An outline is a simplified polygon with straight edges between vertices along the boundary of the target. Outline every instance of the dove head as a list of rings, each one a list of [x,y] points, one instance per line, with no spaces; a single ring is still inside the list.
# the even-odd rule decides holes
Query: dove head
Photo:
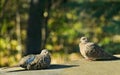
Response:
[[[86,37],[81,37],[80,40],[81,43],[85,43],[88,42],[88,38]]]
[[[40,54],[45,55],[49,55],[49,51],[47,49],[43,49]]]

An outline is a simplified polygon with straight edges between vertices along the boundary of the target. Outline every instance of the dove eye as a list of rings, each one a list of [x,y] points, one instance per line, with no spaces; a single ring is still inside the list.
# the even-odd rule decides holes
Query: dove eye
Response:
[[[47,52],[44,53],[47,54]]]
[[[86,40],[86,38],[83,38],[83,40]]]

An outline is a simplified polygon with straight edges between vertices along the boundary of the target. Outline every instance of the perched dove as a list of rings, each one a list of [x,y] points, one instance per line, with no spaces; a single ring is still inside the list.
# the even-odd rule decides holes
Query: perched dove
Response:
[[[43,69],[48,68],[50,65],[51,60],[50,53],[49,54],[48,50],[45,49],[43,50],[42,51],[40,54],[34,55],[29,55],[22,58],[18,64],[14,66],[2,68],[4,69],[14,67],[20,67],[24,68],[28,70],[32,70]]]
[[[107,60],[111,59],[109,60],[113,59],[117,59],[118,58],[107,53],[100,47],[96,44],[92,42],[89,42],[88,38],[86,37],[81,37],[80,40],[80,42],[79,46],[81,54],[85,59],[90,60]]]
[[[34,58],[34,62],[33,60],[29,65],[28,63],[27,69],[34,69],[32,70],[37,69],[44,69],[49,67],[50,66],[51,58],[49,53],[48,50],[45,49],[43,50],[42,51],[39,55],[36,55],[35,60]]]

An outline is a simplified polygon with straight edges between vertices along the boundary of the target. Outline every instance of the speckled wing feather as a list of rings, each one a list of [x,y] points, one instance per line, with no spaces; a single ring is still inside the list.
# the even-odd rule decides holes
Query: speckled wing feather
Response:
[[[38,69],[44,69],[49,67],[50,65],[51,59],[49,54],[39,54],[38,56],[37,54],[34,60],[34,61],[31,62],[27,67],[27,69],[37,70]]]
[[[86,54],[89,58],[94,60],[99,59],[115,59],[117,58],[107,53],[100,47],[96,44],[94,43],[89,42],[85,44],[86,52],[87,50]]]
[[[92,60],[110,60],[113,59],[111,60],[115,59],[119,59],[117,57],[113,56],[106,52],[100,47],[96,44],[92,42],[89,42],[88,38],[86,37],[82,37],[80,38],[80,42],[79,46],[81,54],[85,59]]]
[[[30,55],[23,57],[18,64],[18,66],[22,67],[23,68],[27,68],[27,65],[31,63],[33,60],[34,62],[34,60],[36,56],[37,55]]]
[[[29,55],[22,58],[18,64],[14,66],[2,68],[4,69],[14,67],[21,67],[26,69],[29,70],[43,69],[48,68],[50,66],[51,58],[49,53],[48,50],[45,49],[43,50],[42,51],[40,54],[34,55]]]
[[[34,60],[36,56],[37,55],[28,55],[24,57],[19,61],[19,63],[13,66],[8,67],[4,67],[1,69],[5,69],[15,67],[21,67],[27,69],[28,64],[30,64],[33,60],[34,62]]]

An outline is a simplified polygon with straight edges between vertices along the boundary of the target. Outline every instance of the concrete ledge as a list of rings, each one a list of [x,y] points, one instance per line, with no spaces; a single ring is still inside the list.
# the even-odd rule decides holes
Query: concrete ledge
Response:
[[[104,61],[87,61],[83,59],[79,59],[81,60],[77,60],[66,63],[68,64],[64,64],[58,65],[60,64],[56,64],[50,65],[52,66],[48,69],[42,70],[24,70],[24,69],[19,67],[11,68],[4,70],[0,69],[0,75],[120,75],[120,60],[116,60]]]

